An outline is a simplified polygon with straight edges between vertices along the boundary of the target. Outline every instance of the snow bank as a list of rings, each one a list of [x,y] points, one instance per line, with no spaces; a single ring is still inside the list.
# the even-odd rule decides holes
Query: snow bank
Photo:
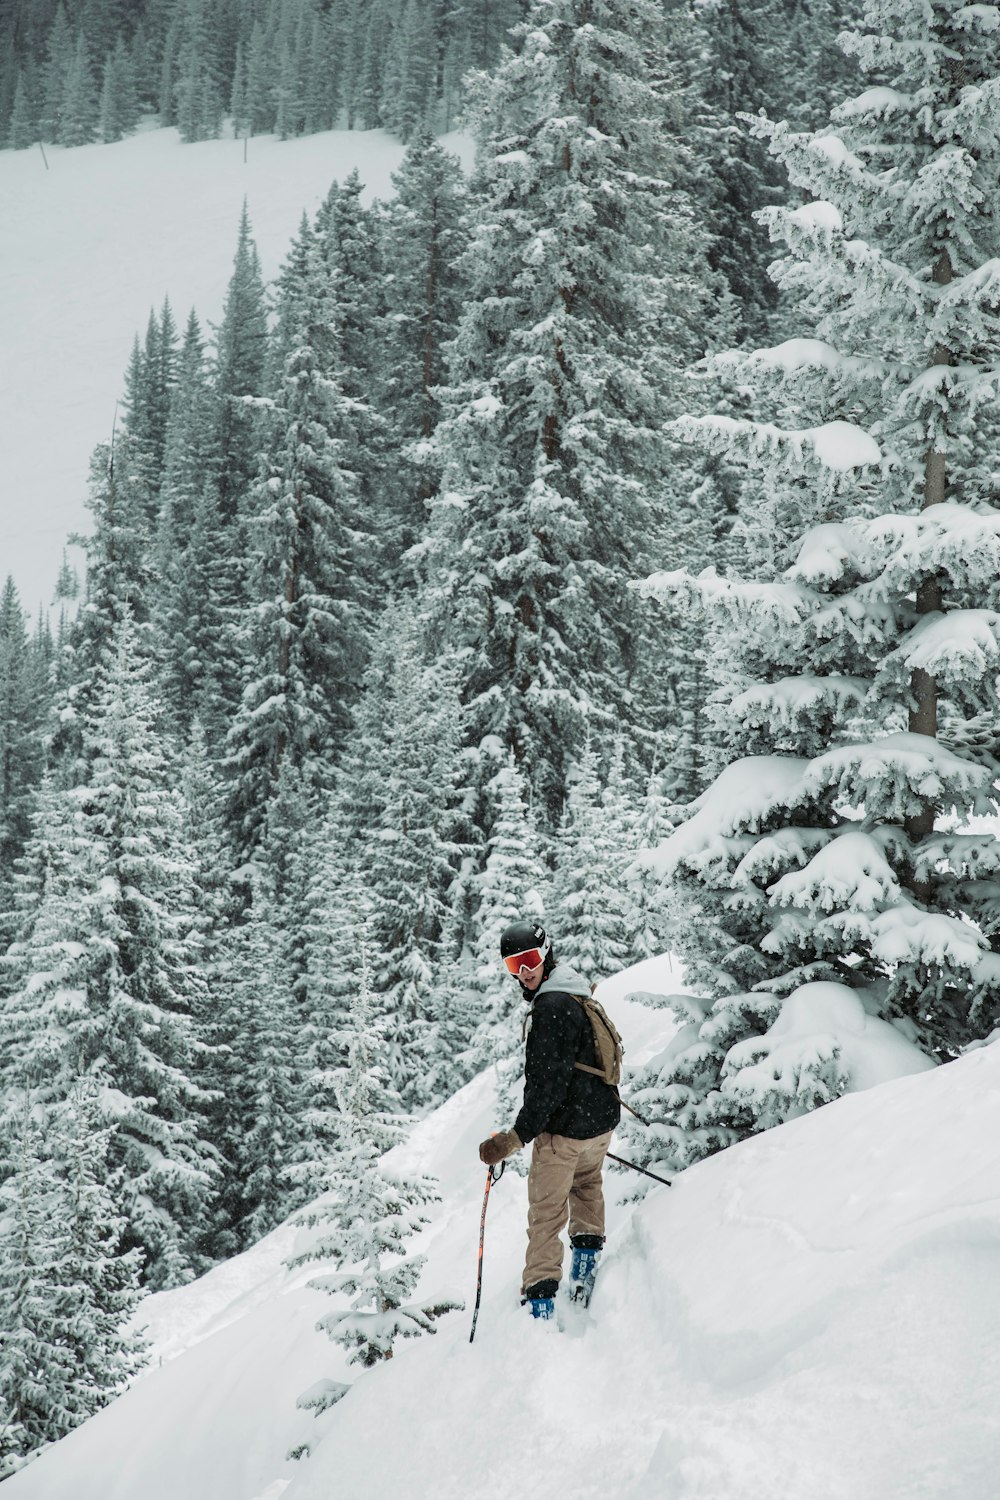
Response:
[[[444,1319],[436,1336],[404,1345],[391,1362],[359,1377],[354,1390],[319,1422],[294,1409],[295,1396],[320,1377],[341,1378],[340,1352],[311,1330],[325,1299],[275,1275],[276,1241],[257,1248],[233,1271],[235,1300],[206,1318],[210,1278],[171,1296],[169,1322],[176,1335],[183,1300],[201,1301],[199,1341],[7,1483],[9,1500],[431,1500],[538,1500],[565,1493],[577,1500],[797,1500],[984,1500],[995,1493],[1000,1446],[1000,1277],[1000,1049],[992,1045],[949,1065],[852,1095],[692,1168],[636,1208],[616,1204],[591,1315],[563,1331],[529,1321],[515,1300],[523,1247],[524,1182],[508,1172],[490,1196],[483,1303],[475,1345],[468,1343],[469,1310]],[[474,1146],[495,1122],[491,1080],[484,1074],[418,1127],[393,1160],[438,1174],[443,1198],[422,1243],[434,1283],[472,1301],[483,1179]],[[811,1015],[865,1030],[869,1019],[828,997]],[[313,1455],[295,1464],[282,1455],[306,1430],[314,1439]],[[616,996],[615,1013],[628,1039],[641,1016]],[[259,1256],[261,1297],[255,1301],[253,1267]],[[677,989],[677,975],[662,972],[663,986]]]

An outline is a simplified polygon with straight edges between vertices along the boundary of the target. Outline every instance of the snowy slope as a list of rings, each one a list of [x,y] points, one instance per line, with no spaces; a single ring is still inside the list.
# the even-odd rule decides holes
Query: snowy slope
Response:
[[[294,1239],[287,1227],[193,1286],[145,1304],[164,1361],[116,1403],[7,1483],[10,1500],[533,1500],[563,1494],[587,1500],[921,1500],[993,1500],[1000,1451],[1000,1051],[994,1045],[951,1065],[856,1094],[702,1164],[636,1206],[617,1205],[591,1317],[573,1330],[532,1323],[515,1303],[523,1246],[524,1182],[509,1170],[494,1190],[489,1211],[484,1299],[476,1342],[469,1347],[469,1310],[445,1318],[438,1334],[400,1347],[393,1361],[359,1377],[354,1391],[319,1421],[294,1408],[295,1397],[321,1377],[343,1378],[342,1355],[311,1327],[327,1301],[280,1267]],[[395,1164],[435,1172],[443,1195],[421,1245],[431,1258],[423,1289],[472,1298],[483,1177],[475,1144],[495,1124],[490,1077],[484,1074],[423,1123],[394,1155]],[[604,991],[639,1063],[666,1043],[667,1017],[625,1003],[609,988]],[[630,971],[633,989],[669,989],[670,980]],[[284,1452],[306,1440],[312,1456],[286,1463]]]
[[[4,457],[0,493],[0,581],[11,572],[28,612],[50,601],[68,533],[89,530],[85,503],[89,456],[97,442],[108,441],[134,334],[143,335],[150,310],[168,296],[181,329],[193,305],[204,323],[218,321],[231,271],[241,207],[246,198],[265,277],[275,274],[304,211],[315,212],[334,179],[343,180],[356,166],[371,196],[388,198],[404,147],[384,132],[330,132],[286,142],[262,136],[250,140],[245,163],[243,141],[219,140],[183,146],[175,130],[156,129],[111,145],[47,149],[49,171],[39,150],[0,152],[0,450]],[[444,141],[448,148],[469,155],[468,141],[458,136]]]

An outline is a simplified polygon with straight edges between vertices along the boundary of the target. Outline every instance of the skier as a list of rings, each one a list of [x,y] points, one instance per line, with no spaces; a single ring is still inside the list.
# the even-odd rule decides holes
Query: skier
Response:
[[[568,1219],[572,1252],[571,1279],[575,1299],[588,1302],[605,1228],[602,1167],[620,1112],[617,1091],[593,1071],[597,1059],[592,1026],[577,996],[590,998],[591,984],[569,965],[556,962],[550,939],[540,924],[521,920],[504,929],[500,943],[502,961],[533,1004],[526,1051],[524,1101],[511,1130],[496,1133],[479,1146],[482,1162],[492,1166],[534,1141],[528,1180],[528,1246],[520,1296],[535,1318],[552,1319],[564,1258],[560,1234]]]

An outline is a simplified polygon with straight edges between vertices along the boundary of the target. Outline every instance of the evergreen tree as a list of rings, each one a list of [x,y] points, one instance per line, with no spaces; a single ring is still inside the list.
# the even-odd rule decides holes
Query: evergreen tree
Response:
[[[59,144],[70,147],[85,144],[95,139],[98,113],[98,96],[86,41],[82,32],[78,36],[72,61],[66,74],[59,114],[59,125],[57,137]]]
[[[407,142],[419,131],[427,129],[433,117],[436,90],[437,48],[430,6],[419,0],[406,0],[393,36],[383,77],[383,89],[380,113],[383,124]]]
[[[198,961],[201,949],[192,884],[193,868],[179,838],[179,808],[156,731],[145,666],[137,659],[134,627],[126,614],[104,659],[92,709],[84,716],[84,750],[90,778],[65,792],[49,786],[40,803],[28,856],[22,934],[4,958],[7,992],[0,1015],[8,1085],[36,1090],[40,1101],[57,1109],[71,1096],[73,1079],[90,1072],[98,1083],[104,1120],[113,1130],[112,1161],[122,1168],[122,1209],[128,1221],[128,1244],[143,1248],[147,1283],[156,1288],[186,1279],[197,1265],[195,1246],[203,1227],[216,1165],[201,1135],[200,1113],[208,1101],[191,1077],[201,1057],[191,1017],[203,1008]]]
[[[7,1477],[46,1445],[61,1438],[120,1393],[142,1362],[142,1341],[125,1327],[138,1298],[138,1252],[122,1253],[123,1220],[107,1187],[107,1155],[111,1131],[102,1127],[92,1086],[77,1084],[66,1118],[58,1126],[39,1123],[24,1100],[9,1153],[9,1172],[0,1190],[0,1209],[4,1223],[0,1267],[0,1477]]]
[[[387,1073],[407,1108],[422,1108],[448,1095],[465,1080],[461,1055],[472,1036],[457,1017],[448,943],[456,938],[450,923],[450,895],[462,849],[457,840],[461,822],[460,733],[457,678],[442,660],[427,666],[419,623],[404,610],[392,607],[385,618],[394,657],[385,693],[377,700],[382,732],[368,743],[382,785],[380,821],[375,825],[377,854],[368,875],[368,932],[373,948],[373,970],[379,1002],[384,1005],[383,1040]]]
[[[287,936],[273,916],[273,880],[267,885],[254,881],[251,901],[231,942],[234,980],[230,987],[229,1023],[224,1030],[229,1062],[222,1148],[231,1166],[224,1192],[225,1219],[239,1249],[253,1244],[303,1202],[302,1180],[291,1168],[302,1156],[303,1068],[293,992],[287,965]]]
[[[61,139],[61,123],[69,77],[74,63],[73,37],[67,20],[65,7],[59,0],[47,36],[41,76],[42,100],[41,127],[47,140],[55,142]]]
[[[83,605],[74,616],[60,660],[66,663],[59,686],[56,729],[51,748],[52,767],[62,786],[84,783],[88,774],[88,755],[83,742],[83,727],[88,713],[92,710],[102,678],[102,665],[111,651],[115,633],[129,614],[141,628],[148,619],[151,584],[150,538],[147,520],[149,499],[145,455],[140,452],[134,463],[131,436],[126,432],[117,437],[112,446],[99,445],[92,456],[90,490],[87,504],[93,518],[93,530],[85,538],[73,538],[85,551],[87,566]]]
[[[9,925],[13,904],[12,873],[29,837],[32,792],[41,780],[44,761],[43,732],[50,693],[44,661],[37,645],[29,640],[27,622],[12,579],[8,578],[0,597],[0,952],[13,936]]]
[[[268,41],[262,24],[258,21],[253,25],[247,56],[247,72],[244,105],[247,127],[250,134],[260,134],[273,128],[275,117]]]
[[[242,41],[238,42],[233,78],[229,98],[229,114],[231,119],[234,138],[247,137],[251,131],[247,106],[247,73],[245,53]]]
[[[836,1037],[796,1039],[791,1017],[811,1005],[855,1028],[891,1020],[931,1055],[944,1059],[995,1022],[1000,981],[996,944],[999,859],[993,839],[962,831],[969,814],[996,809],[996,691],[999,515],[989,489],[1000,334],[994,269],[1000,237],[991,167],[1000,137],[1000,50],[992,22],[950,0],[914,8],[898,0],[868,0],[864,27],[845,42],[876,85],[837,108],[830,126],[808,135],[762,118],[754,127],[811,202],[767,210],[768,230],[786,249],[774,272],[782,288],[807,289],[813,336],[727,361],[760,391],[759,420],[703,419],[683,426],[710,446],[738,452],[782,486],[773,566],[757,578],[667,575],[653,589],[690,591],[728,626],[719,700],[733,761],[693,805],[693,814],[647,862],[674,882],[685,906],[677,936],[690,978],[708,993],[684,1003],[691,1027],[661,1077],[661,1100],[675,1164],[835,1096],[851,1082]],[[791,409],[814,416],[814,425],[792,429],[765,419]]]
[[[101,141],[108,142],[119,140],[136,126],[139,116],[131,60],[123,39],[119,36],[104,64],[98,115],[98,134]]]
[[[300,305],[297,329],[273,411],[273,442],[247,507],[247,525],[254,558],[245,630],[248,657],[254,671],[229,736],[229,764],[233,780],[232,825],[238,847],[246,854],[258,843],[262,819],[285,758],[316,790],[327,785],[333,748],[348,724],[349,707],[359,688],[364,663],[369,540],[363,529],[352,459],[356,456],[355,411],[338,381],[324,373],[329,335],[325,271],[318,254],[313,255]]]
[[[218,495],[218,435],[213,384],[198,320],[191,312],[178,362],[164,444],[163,476],[154,549],[158,578],[154,601],[156,652],[161,665],[161,691],[173,723],[185,737],[197,717],[214,753],[218,753],[235,705],[234,684],[235,666],[227,657],[231,643],[225,612],[228,572]]]
[[[332,319],[337,338],[338,361],[345,391],[350,398],[377,406],[375,393],[385,376],[381,353],[384,317],[383,271],[378,225],[373,211],[362,204],[364,185],[356,168],[343,183],[334,182],[318,213],[315,225],[321,251],[332,283]]]
[[[560,943],[565,942],[584,975],[594,982],[629,965],[634,960],[626,924],[627,904],[622,875],[630,855],[631,834],[628,802],[623,791],[622,743],[618,740],[609,778],[611,794],[602,796],[597,750],[589,736],[573,772],[555,851],[555,869],[547,896],[548,925]]]
[[[223,97],[216,65],[212,13],[206,0],[181,0],[177,15],[178,37],[176,45],[175,80],[173,87],[175,98],[174,118],[183,141],[190,142],[214,138],[220,134],[223,111]]]
[[[39,126],[34,114],[30,93],[23,71],[19,71],[12,108],[7,128],[6,143],[12,149],[25,149],[39,139]]]
[[[564,0],[536,9],[518,35],[531,42],[479,87],[480,189],[470,249],[463,260],[468,279],[467,306],[452,348],[445,416],[434,441],[443,474],[426,549],[429,595],[443,639],[461,642],[470,746],[494,734],[526,764],[540,817],[550,828],[560,813],[566,775],[590,715],[599,737],[634,707],[630,690],[641,652],[642,629],[626,582],[665,527],[669,449],[661,427],[669,410],[670,360],[683,364],[698,351],[706,317],[703,250],[684,195],[665,180],[680,165],[664,131],[668,78],[663,14],[644,0],[623,7]]]
[[[154,526],[159,511],[160,491],[163,480],[168,426],[178,373],[178,336],[169,299],[165,299],[160,313],[150,312],[143,345],[135,341],[125,379],[124,407],[128,439],[127,452],[130,485],[143,489],[142,502],[149,528]]]
[[[426,131],[416,134],[394,179],[395,195],[381,210],[386,315],[383,403],[397,445],[420,443],[432,436],[440,413],[437,392],[446,379],[446,346],[457,328],[464,288],[456,265],[466,245],[464,181],[459,160],[443,150]],[[400,555],[421,536],[425,525],[425,505],[434,490],[432,466],[421,448],[418,463],[404,449],[390,497],[400,517]]]
[[[338,13],[334,8],[324,11],[314,3],[306,13],[300,34],[300,68],[302,73],[303,133],[333,129],[337,121],[343,69],[337,35]]]
[[[351,1361],[368,1368],[391,1355],[395,1340],[435,1331],[434,1320],[458,1305],[450,1302],[410,1301],[423,1268],[424,1256],[405,1255],[406,1241],[428,1220],[421,1208],[437,1196],[431,1179],[401,1179],[382,1166],[380,1159],[400,1134],[391,1114],[397,1105],[377,1060],[380,1040],[364,959],[351,1014],[349,1062],[342,1079],[343,1133],[327,1200],[302,1218],[301,1223],[323,1226],[311,1249],[295,1263],[315,1259],[332,1262],[336,1272],[315,1278],[309,1285],[334,1295],[350,1297],[350,1306],[336,1308],[318,1321],[334,1341],[352,1350]]]
[[[252,401],[263,397],[267,347],[266,299],[257,250],[253,241],[247,208],[244,202],[232,277],[229,282],[217,344],[217,392],[219,407],[218,463],[220,504],[223,522],[228,525],[235,518],[240,500],[256,473],[259,445]]]

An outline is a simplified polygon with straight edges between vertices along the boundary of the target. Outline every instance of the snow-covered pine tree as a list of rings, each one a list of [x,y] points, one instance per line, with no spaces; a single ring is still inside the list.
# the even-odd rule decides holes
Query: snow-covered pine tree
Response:
[[[560,815],[567,771],[590,719],[601,737],[636,706],[629,695],[644,630],[625,582],[650,549],[655,554],[669,510],[668,441],[663,432],[671,369],[697,354],[706,317],[703,249],[684,192],[671,186],[679,158],[665,126],[670,85],[664,12],[649,1],[559,0],[535,7],[516,35],[520,50],[475,87],[479,147],[478,196],[464,269],[468,279],[467,306],[451,351],[449,387],[435,445],[443,474],[425,550],[429,596],[444,641],[460,650],[470,748],[494,734],[524,762],[539,818],[550,828]]]
[[[46,38],[40,76],[40,125],[44,139],[55,143],[59,138],[61,113],[65,97],[69,72],[73,65],[74,41],[66,15],[65,5],[60,0],[53,14]]]
[[[1000,517],[988,485],[998,385],[1000,220],[994,173],[1000,142],[1000,33],[994,11],[949,0],[867,0],[864,29],[845,38],[873,85],[835,110],[831,126],[803,135],[761,117],[753,126],[811,200],[765,211],[767,226],[786,251],[774,270],[780,286],[803,294],[811,335],[729,361],[761,391],[761,418],[796,409],[799,423],[704,419],[683,424],[688,435],[758,463],[768,484],[789,472],[804,476],[793,504],[777,515],[779,572],[756,579],[667,576],[646,584],[654,592],[691,591],[729,627],[721,705],[736,758],[693,805],[692,814],[646,862],[685,895],[688,912],[676,935],[691,978],[707,996],[686,1002],[689,1027],[655,1080],[664,1122],[662,1159],[680,1166],[731,1138],[827,1100],[851,1083],[837,1031],[875,1031],[887,1019],[932,1056],[945,1060],[995,1022],[1000,994],[998,846],[993,836],[965,830],[970,813],[996,813],[997,664],[1000,657]]]
[[[233,567],[224,543],[219,500],[216,402],[198,318],[192,311],[187,324],[166,428],[160,504],[153,551],[158,577],[153,596],[153,631],[162,697],[173,729],[182,739],[188,735],[196,718],[201,722],[213,754],[218,755],[236,704],[237,665],[228,658],[233,643],[225,612],[227,589],[231,592]]]
[[[127,616],[141,626],[147,622],[153,586],[148,515],[149,492],[141,454],[134,463],[131,437],[127,431],[116,435],[111,446],[99,445],[92,454],[88,501],[93,529],[85,538],[74,538],[84,550],[87,562],[84,597],[66,632],[57,687],[57,722],[50,751],[53,773],[65,788],[86,782],[90,763],[83,742],[84,723],[95,705],[104,665],[113,650],[113,641]]]
[[[386,369],[385,288],[379,227],[374,211],[363,203],[364,186],[356,169],[341,183],[335,181],[316,216],[315,225],[319,248],[329,276],[329,316],[334,334],[335,366],[327,372],[335,374],[348,400],[354,403],[353,423],[359,445],[353,462],[360,494],[360,513],[379,526],[387,510],[394,476],[387,450],[391,438],[381,415]]]
[[[174,43],[174,60],[173,109],[169,121],[176,124],[183,141],[190,142],[211,139],[219,135],[223,116],[223,92],[216,58],[214,12],[206,0],[179,0],[173,24],[177,34]]]
[[[380,232],[386,311],[382,400],[395,447],[402,449],[389,499],[399,518],[398,556],[421,537],[426,524],[426,503],[436,487],[430,462],[414,464],[405,445],[431,437],[439,416],[437,389],[445,382],[445,349],[456,329],[462,304],[463,283],[456,264],[466,244],[464,180],[460,163],[426,132],[416,133],[394,178],[395,195],[381,208]]]
[[[50,1442],[57,1441],[119,1394],[142,1363],[143,1340],[125,1326],[139,1298],[140,1253],[121,1249],[126,1226],[109,1185],[108,1155],[112,1131],[102,1123],[93,1080],[81,1079],[76,1082],[62,1119],[45,1121],[45,1111],[33,1109],[30,1096],[22,1096],[13,1134],[6,1147],[8,1173],[0,1190],[0,1403],[0,1477],[6,1477]]]
[[[618,780],[609,803],[602,793],[598,751],[589,734],[572,772],[564,814],[554,846],[554,870],[546,895],[547,925],[560,952],[565,951],[593,983],[633,962],[625,922],[628,905],[622,873],[629,860],[631,833],[625,798],[621,797],[622,755],[620,747],[613,768]]]
[[[296,993],[296,1052],[302,1085],[300,1131],[288,1163],[288,1178],[299,1201],[308,1201],[325,1191],[341,1134],[341,1108],[338,1087],[348,1060],[351,997],[357,985],[356,933],[363,931],[368,910],[366,846],[354,824],[358,809],[351,805],[351,792],[359,783],[345,770],[322,818],[302,833],[300,860],[305,875],[300,926],[305,966]]]
[[[390,604],[382,623],[374,679],[385,686],[358,711],[359,749],[366,762],[361,779],[376,782],[377,814],[365,827],[362,877],[367,903],[367,931],[381,1028],[387,1074],[407,1109],[422,1108],[445,1097],[465,1080],[460,1052],[470,1038],[461,1037],[453,1007],[459,1004],[451,961],[458,957],[450,917],[450,897],[461,853],[463,787],[460,783],[460,725],[456,673],[445,661],[428,664],[421,625],[412,606]],[[359,809],[367,799],[362,790],[356,802]]]
[[[130,55],[123,38],[119,35],[104,61],[98,115],[98,134],[101,141],[106,143],[118,140],[134,128],[139,118],[139,105],[136,97],[134,72]]]
[[[73,57],[65,76],[64,89],[59,110],[58,143],[64,146],[76,146],[86,144],[95,138],[97,126],[98,96],[86,39],[81,29],[77,36]]]
[[[248,857],[259,842],[268,807],[284,760],[317,792],[329,787],[334,750],[349,721],[350,705],[360,689],[366,651],[373,559],[372,530],[359,497],[354,461],[358,458],[357,407],[330,370],[338,351],[331,338],[331,309],[327,272],[317,246],[307,252],[302,283],[295,288],[295,320],[289,319],[289,351],[270,421],[272,436],[256,483],[244,506],[244,528],[252,553],[243,623],[243,657],[251,674],[227,739],[227,758],[232,784],[230,825],[239,860]]]
[[[169,301],[165,298],[160,315],[151,309],[143,346],[136,339],[125,378],[124,412],[130,485],[141,490],[149,527],[155,526],[164,471],[167,432],[177,376],[177,331]]]
[[[24,71],[19,69],[6,136],[5,143],[11,149],[23,150],[34,144],[40,138],[40,127],[29,84],[26,81]]]
[[[157,1288],[184,1280],[200,1265],[197,1249],[217,1168],[204,1136],[205,1094],[194,1081],[202,1047],[194,1033],[192,1014],[202,1011],[201,942],[192,891],[193,869],[179,836],[180,812],[157,731],[145,666],[137,656],[134,627],[126,614],[116,633],[83,725],[84,763],[91,768],[88,779],[66,791],[47,786],[26,858],[29,885],[20,935],[2,961],[7,976],[0,1016],[6,1087],[36,1090],[40,1102],[56,1112],[65,1106],[80,1073],[91,1073],[98,1084],[103,1121],[113,1129],[111,1160],[123,1169],[121,1208],[128,1222],[127,1243],[143,1248],[147,1284]]]
[[[42,776],[44,761],[43,731],[51,696],[47,668],[37,644],[29,638],[26,619],[12,578],[8,578],[0,595],[0,953],[12,939],[13,883],[14,865],[22,853],[29,837],[32,795]]]
[[[277,903],[269,876],[251,882],[251,899],[227,946],[233,969],[219,1020],[219,1037],[226,1049],[223,1061],[227,1108],[220,1145],[227,1162],[222,1194],[222,1222],[240,1250],[256,1242],[303,1202],[305,1195],[290,1169],[301,1157],[302,1114],[308,1103],[302,1088],[304,1068],[300,1050],[299,1028],[287,966],[286,935],[273,914]]]
[[[258,254],[252,235],[247,205],[244,201],[239,228],[237,248],[217,340],[216,367],[219,431],[218,435],[219,491],[223,522],[229,526],[236,517],[240,499],[257,473],[259,446],[253,401],[264,397],[268,337],[266,297]]]
[[[418,131],[428,128],[433,122],[437,80],[437,41],[434,34],[434,18],[432,8],[425,0],[405,0],[393,35],[382,79],[381,119],[384,126],[408,143]]]
[[[210,752],[208,739],[196,718],[180,757],[181,841],[192,862],[192,930],[197,934],[199,974],[204,982],[192,1010],[192,1028],[199,1047],[190,1075],[205,1097],[201,1110],[205,1139],[219,1160],[219,1178],[208,1209],[209,1224],[200,1247],[210,1261],[226,1258],[244,1247],[235,1227],[245,1215],[239,1151],[233,1145],[244,1141],[245,1117],[238,1108],[246,1080],[246,1060],[255,1054],[246,1034],[252,1030],[259,996],[268,997],[267,982],[248,955],[244,926],[255,906],[254,893],[239,885],[232,872],[225,823],[225,785]],[[271,955],[276,949],[270,930],[264,940]]]
[[[326,1197],[299,1220],[305,1227],[319,1227],[308,1248],[295,1258],[294,1265],[318,1259],[333,1264],[335,1273],[318,1276],[309,1285],[350,1302],[327,1313],[317,1324],[336,1342],[353,1351],[350,1360],[367,1368],[391,1356],[395,1340],[435,1331],[434,1320],[459,1305],[442,1299],[409,1301],[421,1276],[426,1257],[407,1255],[406,1242],[428,1219],[422,1208],[438,1197],[432,1178],[397,1175],[382,1165],[381,1157],[400,1139],[399,1106],[378,1059],[382,1040],[374,1011],[383,1009],[371,992],[364,935],[358,932],[354,958],[359,970],[351,1009],[348,1062],[341,1079],[342,1134]]]

